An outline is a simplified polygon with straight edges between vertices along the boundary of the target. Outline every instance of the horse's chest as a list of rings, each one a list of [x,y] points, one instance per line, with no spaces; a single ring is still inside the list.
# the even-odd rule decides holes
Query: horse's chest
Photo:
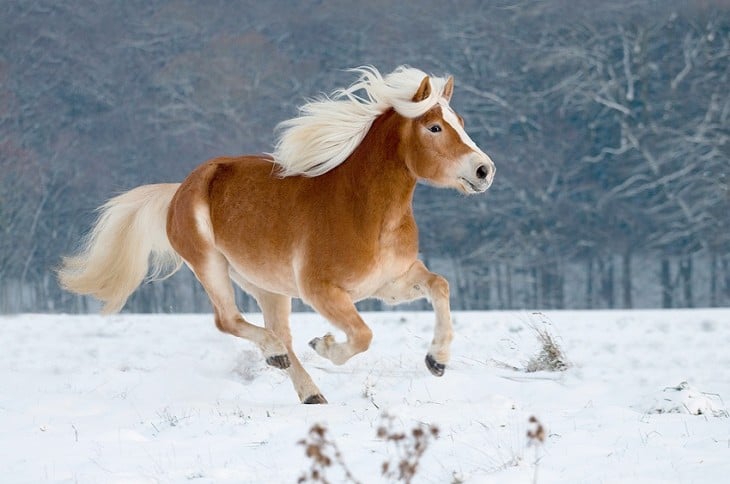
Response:
[[[384,285],[391,282],[406,273],[418,256],[418,244],[417,229],[412,219],[406,219],[393,226],[385,226],[374,248],[372,259],[366,270],[361,275],[350,291],[354,299],[358,300],[372,296]]]
[[[386,226],[380,235],[379,242],[379,254],[384,263],[395,263],[403,259],[412,261],[417,257],[418,251],[418,236],[416,224],[411,217],[406,217],[393,226]]]

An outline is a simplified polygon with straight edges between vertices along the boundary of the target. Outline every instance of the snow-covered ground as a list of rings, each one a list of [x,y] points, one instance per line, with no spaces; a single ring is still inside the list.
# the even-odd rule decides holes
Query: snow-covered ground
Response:
[[[441,436],[426,449],[414,483],[530,483],[536,475],[539,483],[709,483],[726,482],[730,473],[730,419],[726,417],[730,398],[730,309],[712,310],[565,312],[473,312],[453,314],[456,333],[451,364],[443,378],[432,377],[422,362],[432,334],[433,314],[416,312],[371,313],[364,315],[376,334],[370,350],[338,368],[314,353],[306,342],[332,329],[315,314],[294,314],[291,322],[299,356],[331,404],[318,406],[300,405],[285,372],[266,366],[254,345],[217,332],[210,315],[123,315],[105,318],[98,316],[24,315],[0,317],[0,481],[6,483],[74,482],[87,483],[225,482],[294,483],[311,465],[300,443],[314,423],[322,423],[354,476],[362,483],[388,482],[380,476],[381,464],[394,456],[397,448],[375,436],[386,412],[393,417],[392,427],[408,431],[421,424],[437,425]],[[550,330],[572,365],[567,371],[528,373],[509,368],[523,366],[539,349],[533,326]],[[546,429],[545,444],[528,446],[529,417],[536,416]],[[342,482],[343,473],[334,465],[329,471],[330,482]]]

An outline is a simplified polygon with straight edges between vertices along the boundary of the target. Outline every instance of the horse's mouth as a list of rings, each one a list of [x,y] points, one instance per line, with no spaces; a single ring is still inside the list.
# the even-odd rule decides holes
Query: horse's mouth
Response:
[[[489,185],[488,183],[482,183],[476,184],[464,177],[460,177],[458,180],[462,182],[462,186],[464,189],[464,193],[469,194],[473,194],[485,192]]]

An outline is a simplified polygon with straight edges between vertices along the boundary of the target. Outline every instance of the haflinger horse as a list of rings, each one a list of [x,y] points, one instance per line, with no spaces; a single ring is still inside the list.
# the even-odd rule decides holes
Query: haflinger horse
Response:
[[[100,208],[100,216],[77,255],[65,258],[59,272],[60,285],[74,293],[92,295],[105,303],[103,313],[118,312],[142,280],[176,272],[184,262],[194,273],[212,301],[216,326],[222,331],[251,341],[259,346],[268,365],[287,370],[302,403],[327,403],[293,351],[289,321],[292,298],[300,298],[346,335],[345,341],[339,341],[330,333],[309,342],[315,352],[339,366],[368,348],[374,335],[356,310],[356,301],[373,297],[394,304],[429,297],[435,312],[435,331],[424,362],[433,375],[442,376],[450,356],[452,336],[448,282],[418,260],[418,233],[411,205],[417,181],[470,194],[484,192],[491,185],[495,171],[494,163],[465,133],[463,120],[450,106],[454,78],[432,77],[417,69],[403,65],[384,77],[373,67],[354,69],[360,78],[348,88],[311,101],[300,108],[299,116],[279,124],[279,139],[272,154],[217,158],[200,165],[182,183],[143,185],[111,199]],[[237,309],[231,280],[256,299],[263,313],[264,328],[248,322]]]

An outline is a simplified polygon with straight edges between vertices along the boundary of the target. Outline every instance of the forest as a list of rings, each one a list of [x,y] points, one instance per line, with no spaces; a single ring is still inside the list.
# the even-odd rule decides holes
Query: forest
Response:
[[[730,305],[730,4],[724,0],[666,1],[533,0],[310,1],[79,0],[0,1],[0,312],[94,312],[100,307],[94,301],[61,291],[54,270],[76,247],[95,218],[95,208],[114,195],[142,184],[181,181],[196,165],[215,156],[272,151],[277,122],[293,117],[304,100],[349,85],[354,79],[346,68],[372,64],[384,73],[403,63],[456,80],[453,107],[464,117],[468,133],[493,159],[498,169],[494,184],[486,194],[467,198],[453,192],[419,185],[414,201],[423,261],[450,281],[454,309],[710,307]],[[187,268],[166,281],[146,284],[127,302],[127,312],[208,312],[211,308],[200,286]],[[256,310],[255,302],[239,293],[241,310]],[[380,301],[365,301],[361,309],[381,310]]]

